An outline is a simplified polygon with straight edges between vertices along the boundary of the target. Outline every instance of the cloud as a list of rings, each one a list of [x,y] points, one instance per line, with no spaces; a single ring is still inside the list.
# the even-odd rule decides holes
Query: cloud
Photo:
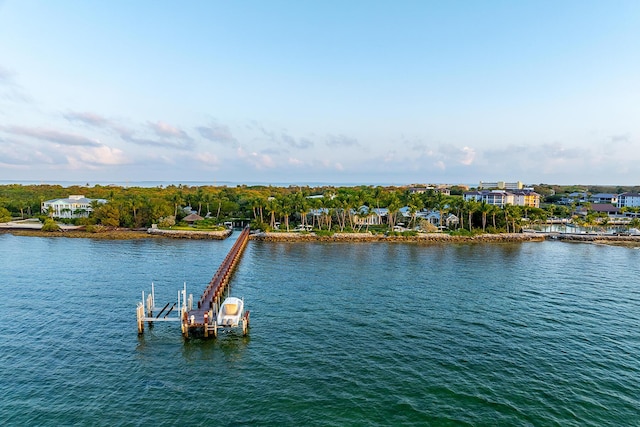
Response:
[[[467,166],[472,165],[476,157],[476,154],[475,150],[467,146],[460,148],[453,145],[444,145],[439,147],[439,152],[446,160],[450,160],[463,165]]]
[[[206,139],[213,142],[220,143],[230,143],[234,144],[237,142],[235,137],[232,134],[228,126],[213,123],[209,125],[197,127],[196,129],[201,136]]]
[[[462,155],[459,159],[459,163],[469,166],[473,163],[476,156],[475,150],[469,147],[466,146],[461,149],[461,153]]]
[[[130,163],[121,150],[103,145],[99,147],[87,147],[67,153],[67,158],[70,165],[77,169],[82,169],[86,167],[99,166],[110,166]]]
[[[81,135],[56,131],[51,129],[31,128],[16,126],[10,126],[6,127],[0,127],[0,130],[18,136],[25,136],[48,142],[52,142],[63,145],[70,146],[89,146],[98,147],[102,145],[97,141]]]
[[[12,84],[13,82],[13,76],[11,72],[7,69],[0,65],[0,84]]]
[[[148,138],[141,138],[133,135],[133,131],[128,130],[120,132],[120,137],[126,142],[142,146],[148,146],[164,148],[168,148],[187,149],[188,147],[183,143],[178,141],[174,141],[160,140]]]
[[[614,142],[629,142],[630,138],[629,134],[623,134],[619,135],[615,135],[611,136],[611,141]]]
[[[263,153],[254,152],[246,153],[241,147],[237,151],[238,158],[239,158],[258,170],[268,169],[272,169],[276,167],[276,164],[274,160],[270,155]]]
[[[192,139],[186,132],[179,128],[162,121],[154,122],[147,122],[145,127],[137,131],[92,112],[70,112],[63,115],[64,118],[73,123],[79,123],[107,131],[116,135],[123,141],[137,145],[179,149],[189,149],[190,147],[188,143],[192,142]],[[152,137],[138,136],[139,133],[145,134],[145,130],[150,130],[156,137]]]
[[[158,136],[162,138],[171,139],[175,139],[185,141],[192,141],[191,137],[184,131],[176,127],[172,126],[165,122],[159,121],[154,123],[149,121],[147,124],[154,132]]]
[[[326,145],[333,147],[352,147],[360,145],[357,139],[353,138],[341,134],[339,135],[327,135]]]
[[[283,132],[280,136],[281,140],[287,145],[291,147],[301,149],[305,149],[313,147],[313,141],[305,138],[301,138],[297,140],[290,135]]]
[[[63,169],[95,169],[99,167],[119,165],[130,162],[121,150],[112,148],[105,145],[92,146],[72,145],[45,145],[37,146],[33,143],[22,141],[12,141],[0,138],[0,164],[8,167],[19,168],[27,168],[31,170],[45,168],[58,170]]]
[[[103,128],[111,126],[111,122],[105,118],[97,114],[92,113],[88,112],[70,112],[63,115],[64,118],[71,122],[78,122],[95,127]]]
[[[268,141],[276,144],[298,149],[308,149],[313,147],[314,143],[311,139],[304,137],[295,137],[285,130],[277,132],[268,130],[258,123],[254,121],[247,126],[247,129],[259,131],[262,137],[263,137]]]
[[[205,165],[206,166],[214,168],[219,166],[220,165],[220,161],[218,157],[214,154],[206,152],[202,152],[204,153],[199,153],[195,154],[194,159],[199,162]]]
[[[22,88],[16,81],[13,73],[6,68],[0,65],[0,98],[9,101],[28,102],[28,103],[32,102],[31,97],[26,94]]]

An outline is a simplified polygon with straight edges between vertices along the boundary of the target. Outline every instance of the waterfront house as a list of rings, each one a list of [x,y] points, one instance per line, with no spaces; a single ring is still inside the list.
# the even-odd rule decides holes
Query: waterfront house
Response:
[[[88,217],[93,210],[92,203],[96,202],[100,204],[104,204],[108,201],[104,199],[90,199],[83,196],[85,195],[71,195],[67,198],[53,199],[42,202],[41,207],[41,214],[50,215],[55,218],[65,218],[69,219],[74,218]]]
[[[354,223],[358,225],[379,225],[383,224],[388,216],[389,212],[388,208],[370,208],[366,205],[362,205],[357,211],[351,211],[354,219]]]
[[[455,225],[459,224],[459,219],[456,215],[452,214],[445,214],[445,218],[442,222],[440,216],[440,211],[433,211],[422,217],[430,223],[435,226],[442,228],[450,228]]]
[[[590,212],[594,212],[600,214],[605,214],[610,217],[617,217],[620,213],[620,209],[613,205],[609,203],[594,203],[588,208],[585,206],[578,207],[576,210],[576,214],[580,215],[585,216]]]

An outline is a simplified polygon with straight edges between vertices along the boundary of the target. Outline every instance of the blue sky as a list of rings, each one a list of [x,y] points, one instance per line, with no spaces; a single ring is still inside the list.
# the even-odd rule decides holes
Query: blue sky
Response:
[[[530,183],[638,185],[640,180],[640,3],[636,1],[267,1],[77,1],[0,0],[0,180],[99,182],[155,181],[190,182],[405,184],[416,183],[472,183],[502,180]]]

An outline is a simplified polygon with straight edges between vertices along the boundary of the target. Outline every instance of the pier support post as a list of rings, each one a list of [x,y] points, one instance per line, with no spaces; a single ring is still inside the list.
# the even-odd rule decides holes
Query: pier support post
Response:
[[[136,312],[137,316],[137,321],[138,333],[139,335],[144,333],[144,307],[142,302],[138,304]]]

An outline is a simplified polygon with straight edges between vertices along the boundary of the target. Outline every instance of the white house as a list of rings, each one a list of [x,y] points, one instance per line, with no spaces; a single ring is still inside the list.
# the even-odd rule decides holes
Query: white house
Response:
[[[88,217],[92,210],[92,202],[96,201],[101,204],[107,203],[107,200],[103,199],[93,199],[85,198],[84,195],[70,195],[68,198],[48,200],[41,203],[41,214],[50,215],[57,218],[73,218]]]
[[[380,225],[384,223],[384,219],[388,217],[389,211],[387,208],[375,208],[371,209],[367,206],[363,205],[356,211],[351,211],[354,216],[354,223],[361,225]]]

